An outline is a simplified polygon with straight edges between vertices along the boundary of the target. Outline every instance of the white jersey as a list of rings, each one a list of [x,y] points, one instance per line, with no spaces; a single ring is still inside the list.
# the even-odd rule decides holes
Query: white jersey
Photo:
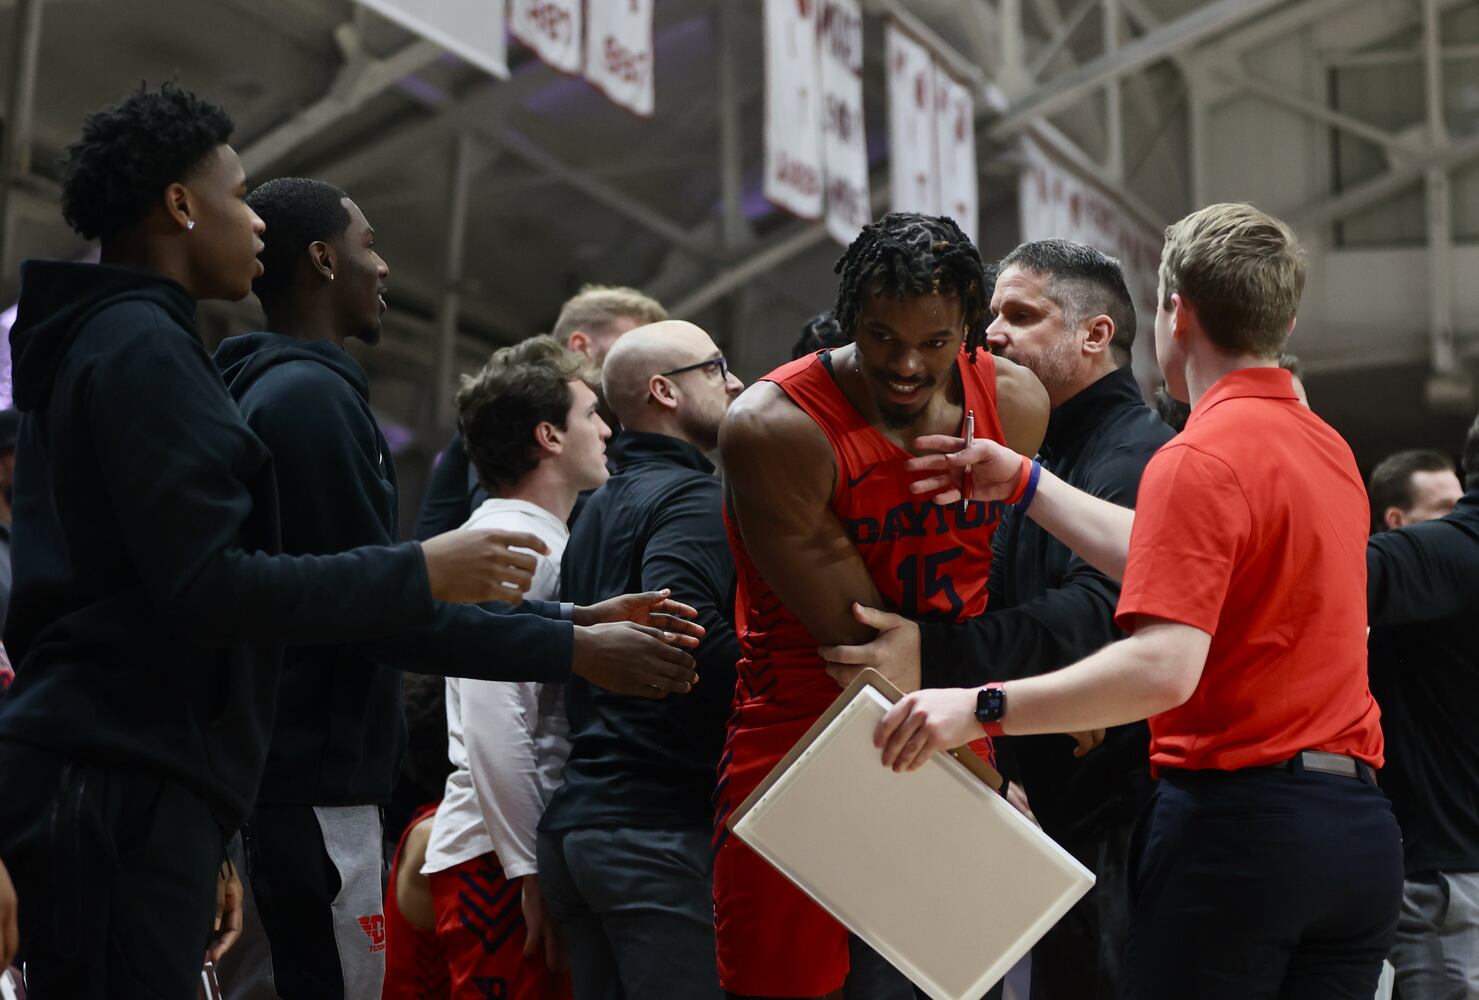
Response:
[[[422,872],[430,875],[493,851],[508,879],[536,873],[535,841],[538,822],[558,785],[570,745],[562,684],[530,682],[499,682],[448,677],[446,684],[449,759],[455,769],[447,780],[443,799],[437,810]],[[537,567],[527,600],[558,600],[560,560],[569,537],[568,527],[549,511],[526,501],[494,498],[483,502],[464,527],[495,528],[537,535],[550,551],[537,557]]]

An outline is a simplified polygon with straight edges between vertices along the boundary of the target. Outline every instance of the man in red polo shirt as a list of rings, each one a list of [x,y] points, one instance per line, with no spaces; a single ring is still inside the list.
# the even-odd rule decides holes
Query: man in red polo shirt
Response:
[[[1304,278],[1303,254],[1288,226],[1246,205],[1213,205],[1167,228],[1155,341],[1168,390],[1194,407],[1185,431],[1154,455],[1141,480],[1136,514],[1073,489],[1033,463],[989,441],[964,450],[958,438],[920,439],[916,445],[946,453],[913,460],[922,477],[914,488],[944,504],[958,501],[959,470],[970,466],[976,497],[1015,499],[1043,527],[1123,585],[1115,620],[1132,635],[1059,672],[976,689],[919,691],[890,710],[875,736],[887,767],[913,770],[934,752],[980,736],[1083,731],[1148,718],[1158,788],[1136,831],[1128,996],[1138,999],[1369,998],[1392,940],[1403,886],[1399,828],[1372,775],[1384,752],[1378,710],[1366,683],[1365,552],[1369,509],[1352,454],[1343,440],[1300,401],[1277,358],[1294,321]]]

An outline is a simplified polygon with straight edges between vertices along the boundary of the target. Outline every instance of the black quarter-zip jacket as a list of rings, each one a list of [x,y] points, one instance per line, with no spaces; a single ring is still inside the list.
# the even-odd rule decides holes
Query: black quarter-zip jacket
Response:
[[[439,604],[428,626],[373,642],[288,646],[260,800],[260,804],[335,805],[383,804],[388,801],[406,742],[400,669],[492,680],[564,681],[568,676],[573,642],[571,625],[534,614],[493,613],[476,606]],[[336,553],[362,546],[392,544],[397,532],[398,488],[394,461],[369,405],[369,383],[362,368],[347,351],[328,340],[307,341],[265,331],[226,339],[214,356],[246,423],[272,454],[277,483],[283,550],[290,554]],[[526,609],[558,617],[558,603],[533,602]]]
[[[426,625],[435,613],[423,558],[415,544],[366,548],[330,556],[282,557],[276,487],[270,454],[244,423],[194,328],[194,302],[183,287],[154,273],[101,265],[28,260],[22,267],[22,294],[11,338],[16,406],[22,412],[14,490],[13,597],[3,639],[18,675],[0,719],[0,736],[107,766],[165,773],[201,795],[225,830],[234,830],[251,806],[265,762],[284,644],[368,640]]]

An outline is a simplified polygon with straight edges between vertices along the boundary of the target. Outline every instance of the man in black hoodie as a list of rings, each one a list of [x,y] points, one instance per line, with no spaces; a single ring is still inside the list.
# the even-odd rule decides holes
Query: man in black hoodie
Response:
[[[289,646],[265,771],[255,808],[242,830],[250,895],[270,947],[270,961],[240,967],[234,954],[222,970],[222,984],[231,1000],[273,996],[314,998],[378,996],[384,971],[380,808],[388,802],[406,740],[398,664],[434,674],[482,676],[496,662],[495,679],[563,682],[570,674],[569,655],[558,647],[519,648],[519,621],[459,609],[459,616],[474,614],[481,631],[460,621],[414,633],[419,659],[409,664],[397,653],[408,643]],[[388,267],[375,249],[375,234],[359,207],[336,187],[303,178],[279,178],[254,189],[246,203],[267,223],[262,274],[252,283],[271,331],[228,338],[214,357],[248,425],[273,454],[284,551],[294,554],[334,553],[366,544],[391,544],[396,534],[398,491],[394,461],[369,405],[369,385],[364,371],[343,346],[348,339],[378,343]],[[655,591],[568,612],[579,622],[633,618],[680,627],[662,608],[680,608]]]
[[[215,918],[222,935],[209,950],[217,958],[239,927],[239,910],[222,922],[218,889],[225,843],[250,808],[264,764],[280,672],[281,644],[372,640],[429,625],[443,613],[436,600],[481,601],[509,593],[503,583],[526,578],[533,562],[491,533],[452,534],[418,544],[361,548],[331,556],[283,556],[271,456],[244,424],[194,330],[194,306],[202,298],[243,298],[257,272],[262,222],[245,203],[246,184],[224,111],[167,84],[89,116],[64,165],[63,214],[81,236],[101,239],[101,265],[27,261],[11,343],[17,408],[22,412],[15,489],[14,591],[4,638],[18,676],[0,720],[0,773],[6,774],[6,808],[0,811],[0,857],[16,877],[30,995],[34,998],[194,997]],[[569,647],[576,641],[568,624],[524,616],[528,642]],[[633,679],[632,686],[687,691],[692,662]]]

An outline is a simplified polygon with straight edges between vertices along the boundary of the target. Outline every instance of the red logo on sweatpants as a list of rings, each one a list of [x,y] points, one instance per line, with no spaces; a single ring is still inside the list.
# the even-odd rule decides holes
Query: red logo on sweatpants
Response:
[[[362,916],[358,918],[358,922],[370,941],[369,949],[371,953],[384,951],[386,946],[386,940],[385,919],[383,914],[375,914],[368,916]]]

